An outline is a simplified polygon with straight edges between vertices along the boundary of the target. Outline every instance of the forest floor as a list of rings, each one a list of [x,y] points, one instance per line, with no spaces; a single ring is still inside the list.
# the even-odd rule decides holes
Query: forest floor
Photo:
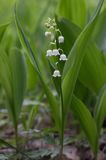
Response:
[[[98,159],[95,159],[95,158],[89,145],[80,128],[78,123],[76,124],[77,123],[68,124],[68,126],[65,132],[63,156],[59,159],[59,138],[58,133],[53,130],[55,129],[51,129],[51,121],[49,124],[49,120],[46,116],[47,123],[46,123],[42,125],[42,120],[40,123],[39,127],[36,125],[38,125],[38,120],[35,125],[38,129],[34,129],[26,131],[22,130],[22,126],[23,125],[19,124],[19,151],[16,152],[15,148],[12,148],[12,146],[15,146],[15,138],[14,130],[12,124],[8,122],[8,117],[2,117],[2,120],[0,124],[0,138],[9,143],[7,144],[1,144],[0,142],[0,160],[106,160],[106,136],[105,132],[102,133],[99,141],[100,145],[99,146]]]

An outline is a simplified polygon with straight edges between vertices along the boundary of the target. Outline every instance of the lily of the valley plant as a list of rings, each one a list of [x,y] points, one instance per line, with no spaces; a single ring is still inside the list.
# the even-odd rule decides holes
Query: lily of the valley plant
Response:
[[[100,0],[94,13],[92,17],[82,30],[80,33],[78,28],[73,24],[71,24],[67,22],[68,20],[64,21],[67,23],[59,23],[59,21],[57,17],[56,16],[56,21],[53,19],[49,18],[45,24],[47,28],[45,35],[49,41],[49,45],[45,56],[48,60],[51,72],[51,76],[57,92],[56,97],[53,93],[51,89],[48,85],[48,80],[43,77],[42,70],[39,64],[39,60],[38,60],[36,55],[33,51],[31,47],[27,37],[24,32],[20,24],[17,16],[16,9],[15,10],[15,20],[20,41],[36,72],[39,78],[45,93],[47,97],[48,102],[50,106],[53,119],[54,119],[56,128],[60,136],[60,158],[63,152],[64,136],[64,134],[65,126],[68,114],[71,108],[74,112],[79,120],[79,121],[90,144],[95,155],[97,155],[99,138],[98,137],[98,125],[97,121],[94,120],[98,120],[101,116],[102,111],[100,111],[104,108],[99,106],[102,104],[98,102],[97,107],[95,108],[100,108],[98,113],[98,109],[96,111],[96,118],[94,119],[89,111],[84,103],[78,98],[74,95],[74,91],[77,81],[81,67],[83,61],[86,54],[85,50],[88,43],[91,39],[91,36],[95,28],[103,2],[103,0]],[[65,52],[63,48],[64,45],[66,40],[66,36],[69,39],[69,53]],[[72,44],[71,38],[68,34],[73,31],[76,37],[76,31],[79,35],[76,38],[75,42]],[[60,2],[60,6],[62,5],[64,8],[64,1],[62,0]],[[99,128],[99,130],[102,122],[104,122],[102,118],[101,121]],[[66,0],[70,3],[74,2],[70,0]],[[58,28],[62,28],[61,30]],[[61,33],[64,32],[64,34]],[[72,47],[70,47],[71,44]],[[67,50],[67,48],[64,49]],[[72,26],[72,31],[71,29]],[[74,31],[75,28],[75,33]]]
[[[56,88],[60,98],[60,113],[62,122],[61,123],[62,127],[61,125],[60,138],[60,144],[61,148],[60,150],[60,154],[61,156],[63,152],[64,130],[64,110],[63,101],[62,84],[61,78],[62,76],[63,68],[65,64],[65,63],[68,59],[66,55],[61,47],[65,40],[63,35],[62,35],[60,30],[59,29],[58,27],[57,29],[57,23],[56,25],[55,19],[48,18],[47,23],[46,21],[45,25],[47,28],[47,32],[46,30],[45,35],[49,40],[49,50],[48,48],[47,53],[46,55],[49,61],[50,67],[52,68],[51,71],[51,76],[52,76],[54,81],[56,82],[54,83],[58,83],[58,87],[55,85]]]

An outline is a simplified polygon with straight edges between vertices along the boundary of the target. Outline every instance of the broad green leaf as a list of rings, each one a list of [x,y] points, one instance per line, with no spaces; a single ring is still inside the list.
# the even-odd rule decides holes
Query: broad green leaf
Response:
[[[75,86],[74,93],[76,97],[85,102],[87,102],[88,105],[89,99],[92,95],[90,94],[89,96],[89,89],[80,81],[78,80],[80,79],[78,79]]]
[[[98,144],[98,134],[96,125],[95,121],[92,116],[89,110],[88,110],[86,105],[80,100],[74,96],[73,95],[72,104],[72,110],[78,119],[82,128],[83,129],[86,136],[95,154],[96,152],[97,154]]]
[[[80,71],[79,76],[80,81],[92,91],[96,94],[98,94],[101,88],[106,82],[106,65],[103,59],[103,55],[101,54],[99,50],[94,43],[94,42],[91,41],[87,46],[85,52],[85,56],[83,61],[81,67]]]
[[[100,0],[98,5],[93,16],[90,21],[86,26],[79,36],[78,37],[70,53],[69,52],[68,60],[65,65],[63,73],[63,82],[62,86],[64,101],[65,112],[65,116],[67,115],[71,101],[73,93],[75,87],[76,81],[77,80],[81,65],[85,55],[84,49],[91,37],[91,35],[93,31],[97,21],[99,14],[101,8],[103,3],[103,0]]]
[[[0,25],[0,43],[1,41],[3,36],[6,29],[9,24],[3,24],[5,25]]]
[[[100,15],[96,26],[95,28],[94,35],[93,33],[96,42],[99,47],[101,50],[101,51],[105,51],[106,49],[106,8]]]
[[[13,100],[12,98],[13,102],[13,106],[10,106],[10,108],[13,107],[14,114],[13,112],[13,114],[17,117],[15,117],[18,122],[20,112],[21,110],[22,105],[23,101],[26,88],[26,68],[24,58],[22,54],[18,49],[13,49],[10,54],[9,56],[9,60],[11,68],[12,84],[11,83],[12,87],[12,91],[13,97],[12,96]]]
[[[95,118],[97,126],[97,128],[99,133],[100,135],[100,133],[104,119],[106,118],[106,85],[104,85],[100,92],[98,96],[97,102],[95,108]]]
[[[76,25],[70,21],[64,18],[59,19],[58,17],[58,20],[56,16],[56,21],[58,26],[61,31],[62,34],[65,38],[64,44],[61,46],[66,54],[68,54],[72,47],[76,39],[80,33],[81,31],[81,29]]]
[[[37,0],[31,0],[29,1],[23,0],[19,1],[17,1],[17,12],[20,18],[21,16],[21,19],[20,20],[23,26],[23,24],[25,25],[25,29],[28,29],[25,31],[29,30],[33,37],[35,36],[37,31],[39,30],[37,29],[41,26],[40,25],[45,17],[45,16],[51,8],[53,3],[52,0],[48,0],[44,1],[45,0],[40,0],[39,4]],[[40,13],[39,14],[35,14],[35,12],[36,10],[36,13]],[[23,6],[21,5],[24,4]]]
[[[22,29],[18,21],[18,19],[16,13],[16,7],[15,9],[15,19],[16,25],[18,32],[19,38],[23,47],[24,47],[25,51],[27,51],[27,55],[29,58],[32,64],[38,73],[40,77],[40,70],[38,64],[37,59],[34,54],[30,45],[27,38],[26,37],[23,30]]]
[[[86,15],[87,17],[86,12],[87,14],[86,9],[86,4],[85,0],[67,0],[63,1],[65,0],[60,0],[58,8],[58,15],[59,15],[68,19],[69,19],[76,24],[82,28],[85,24],[86,22]]]
[[[81,29],[76,25],[67,19],[63,18],[57,18],[56,16],[56,21],[59,28],[61,32],[65,39],[64,43],[61,45],[62,48],[66,55],[67,54],[68,56],[69,52],[73,46],[74,43],[81,31]],[[87,90],[88,90],[80,81],[79,83],[79,79],[76,84],[75,91],[75,95],[78,94],[76,95],[82,99],[83,99],[83,96],[84,98],[86,93],[87,95]]]
[[[29,58],[31,62],[34,67],[34,68],[38,75],[40,80],[41,80],[42,85],[46,94],[47,98],[51,108],[53,117],[54,119],[58,130],[60,130],[61,122],[60,112],[60,108],[58,103],[56,99],[49,88],[45,81],[44,82],[43,76],[39,67],[39,65],[37,59],[37,58],[33,52],[28,40],[24,32],[23,31],[22,27],[20,26],[16,13],[16,9],[15,11],[15,20],[16,24],[19,37],[20,40],[22,45],[26,51],[27,55]]]
[[[0,81],[6,92],[8,98],[11,103],[12,97],[12,89],[11,84],[12,80],[10,66],[8,61],[8,57],[6,53],[4,51],[0,45]]]
[[[4,88],[6,92],[7,98],[9,103],[8,110],[9,108],[9,113],[13,120],[13,122],[15,126],[17,125],[19,116],[21,109],[24,96],[26,83],[26,71],[24,62],[23,57],[23,56],[19,51],[19,50],[14,49],[12,53],[8,55],[2,50],[2,53],[0,55],[0,79],[1,83]]]
[[[96,46],[94,42],[91,39],[88,45],[86,45],[85,54],[85,56],[81,66],[80,72],[78,77],[81,82],[93,92],[97,94],[106,81],[106,67],[105,63],[103,59],[103,55],[101,54],[99,50]],[[81,29],[79,27],[65,19],[60,19],[62,20],[58,20],[57,22],[60,29],[65,38],[65,42],[63,46],[63,51],[64,49],[65,53],[68,53],[70,49],[71,49],[73,44],[81,31]],[[98,78],[99,76],[99,80]]]
[[[16,0],[9,0],[5,2],[4,0],[0,0],[0,23],[4,24],[4,23],[12,20],[13,13],[13,9],[12,9],[14,5],[15,1]]]
[[[33,17],[32,19],[32,15],[34,15],[35,9],[36,6],[36,11],[39,10],[40,4],[36,3],[35,1],[29,2],[24,0],[24,2],[28,5],[23,7],[25,7],[24,13],[25,12],[23,17],[22,22],[24,22],[24,26],[25,25],[27,21],[27,25],[31,33],[31,45],[32,45],[34,49],[35,47],[35,42],[37,38],[36,39],[36,35],[41,37],[42,42],[44,37],[42,39],[43,34],[42,36],[40,35],[41,29],[41,24],[45,16],[50,8],[51,7],[48,7],[50,3],[50,2],[51,1],[47,0],[47,2],[45,2],[42,0],[41,1],[42,4],[43,2],[43,7],[41,11],[39,12],[39,16],[33,16]],[[27,62],[28,76],[28,89],[35,89],[35,88],[38,83],[38,77],[34,69],[32,64],[30,62],[28,58],[26,58]],[[22,9],[19,5],[18,7],[19,11],[18,13],[20,14],[20,8]],[[32,8],[32,5],[34,9],[31,10],[30,7]],[[42,44],[42,48],[40,48],[41,51],[43,47],[44,47]],[[22,12],[20,16],[22,17]],[[38,53],[39,53],[39,47],[38,49]],[[20,4],[21,6],[22,1]],[[28,10],[27,8],[28,6]],[[29,15],[29,19],[28,17]],[[42,43],[41,41],[40,43]],[[31,29],[32,28],[34,29]]]
[[[28,90],[32,90],[35,89],[35,88],[38,83],[38,78],[37,74],[36,74],[33,66],[30,62],[28,58],[26,56],[27,70],[27,88]]]

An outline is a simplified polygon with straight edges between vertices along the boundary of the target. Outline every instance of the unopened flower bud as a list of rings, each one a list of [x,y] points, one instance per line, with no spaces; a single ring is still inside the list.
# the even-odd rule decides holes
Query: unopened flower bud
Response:
[[[45,27],[50,28],[50,24],[49,23],[45,23]]]
[[[53,23],[53,26],[56,27],[56,23]]]
[[[51,25],[50,30],[54,30],[54,27],[52,26]]]
[[[45,32],[45,36],[48,37],[52,36],[51,35],[51,32]]]

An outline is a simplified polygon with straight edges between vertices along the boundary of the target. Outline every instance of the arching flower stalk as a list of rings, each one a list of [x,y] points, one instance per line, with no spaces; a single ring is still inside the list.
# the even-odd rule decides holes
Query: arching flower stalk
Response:
[[[60,90],[61,108],[61,114],[60,112],[61,116],[61,131],[59,131],[60,135],[60,157],[62,157],[63,152],[64,136],[64,114],[63,97],[61,81],[62,72],[61,65],[64,65],[65,61],[67,61],[68,60],[66,55],[61,47],[61,46],[64,42],[65,41],[64,37],[61,33],[61,32],[58,28],[56,24],[55,19],[48,18],[47,23],[46,21],[45,25],[47,29],[45,33],[45,35],[48,39],[49,37],[50,44],[49,42],[49,47],[47,51],[46,56],[51,64],[52,62],[53,57],[55,60],[53,62],[53,66],[56,66],[52,69],[54,70],[52,74],[52,76],[56,81],[56,77],[59,82],[60,82],[58,87],[61,88],[58,90]],[[59,47],[61,48],[58,48]]]

